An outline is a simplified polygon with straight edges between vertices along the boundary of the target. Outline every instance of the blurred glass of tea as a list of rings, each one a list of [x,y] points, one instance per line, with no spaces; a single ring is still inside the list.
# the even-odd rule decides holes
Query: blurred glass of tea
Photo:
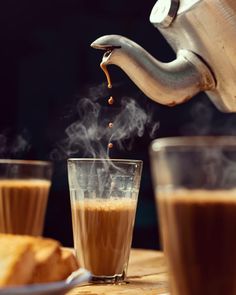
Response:
[[[42,235],[43,231],[45,215],[47,204],[49,191],[51,184],[52,167],[51,163],[43,161],[15,160],[4,160],[0,160],[0,233],[4,233],[28,235],[38,236]]]
[[[185,137],[156,139],[151,146],[151,153],[152,173],[158,211],[163,247],[168,263],[170,277],[171,295],[200,295],[236,294],[236,172],[236,137],[224,136],[222,137]]]

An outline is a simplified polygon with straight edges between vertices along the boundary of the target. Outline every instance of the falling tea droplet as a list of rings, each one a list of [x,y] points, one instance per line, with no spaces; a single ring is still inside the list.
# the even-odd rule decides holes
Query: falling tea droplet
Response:
[[[111,121],[108,125],[109,128],[112,128],[113,127],[113,123]]]
[[[109,143],[108,146],[109,149],[112,149],[113,147],[113,143]]]
[[[108,104],[111,105],[114,103],[114,98],[111,96],[108,100]]]

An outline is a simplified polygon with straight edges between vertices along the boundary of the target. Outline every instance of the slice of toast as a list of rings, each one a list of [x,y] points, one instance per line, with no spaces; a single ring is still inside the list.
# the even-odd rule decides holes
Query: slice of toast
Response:
[[[33,270],[35,268],[36,262],[34,253],[31,242],[25,240],[13,239],[10,237],[0,235],[0,287],[13,286],[18,285],[22,285],[26,284],[30,282]]]
[[[24,236],[8,234],[0,234],[0,286],[29,284],[36,283],[45,283],[63,280],[67,278],[70,274],[78,268],[78,264],[74,255],[70,249],[62,248],[60,243],[55,240],[38,237]],[[1,259],[1,257],[9,257],[6,259]],[[1,284],[1,273],[3,278]]]

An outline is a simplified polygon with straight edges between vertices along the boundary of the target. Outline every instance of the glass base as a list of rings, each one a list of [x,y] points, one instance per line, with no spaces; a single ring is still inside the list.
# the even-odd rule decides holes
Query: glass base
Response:
[[[122,274],[118,274],[111,276],[98,276],[92,275],[90,281],[91,283],[98,284],[122,284],[122,283],[126,284],[125,280],[126,276],[124,271]]]

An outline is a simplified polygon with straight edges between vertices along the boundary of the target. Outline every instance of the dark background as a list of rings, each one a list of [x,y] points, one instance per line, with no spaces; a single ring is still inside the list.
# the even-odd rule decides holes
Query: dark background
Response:
[[[90,88],[105,82],[105,77],[99,67],[102,53],[90,48],[90,43],[100,36],[106,34],[120,34],[132,39],[141,45],[161,61],[171,61],[176,56],[161,35],[149,22],[149,14],[156,1],[139,1],[129,0],[123,1],[55,0],[9,0],[0,2],[0,11],[0,133],[5,136],[7,147],[14,145],[14,139],[17,134],[23,134],[30,146],[25,153],[11,154],[5,151],[1,157],[8,157],[46,160],[50,159],[50,153],[58,140],[63,138],[65,129],[71,122],[78,100],[89,93]],[[116,98],[127,95],[132,96],[141,106],[153,111],[153,121],[160,121],[160,127],[155,137],[159,137],[204,134],[234,134],[234,127],[236,119],[234,114],[222,114],[216,109],[204,94],[199,95],[183,105],[172,108],[158,105],[145,97],[120,69],[112,67],[111,74],[115,87]],[[150,173],[148,149],[151,140],[146,133],[142,138],[136,139],[132,151],[114,151],[112,156],[117,157],[140,159],[144,160],[144,168],[139,199],[139,203],[135,228],[133,246],[149,248],[159,248],[159,242],[153,192]],[[54,162],[53,186],[50,194],[44,234],[60,240],[64,245],[72,246],[72,235],[69,196],[66,168],[66,159]]]

